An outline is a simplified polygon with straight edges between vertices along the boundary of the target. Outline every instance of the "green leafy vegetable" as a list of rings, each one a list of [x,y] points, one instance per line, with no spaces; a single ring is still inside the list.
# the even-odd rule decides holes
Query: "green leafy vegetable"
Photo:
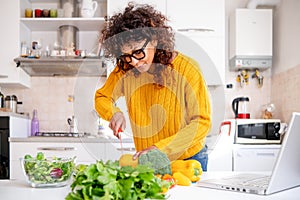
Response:
[[[162,180],[155,176],[153,169],[145,165],[139,165],[135,168],[128,166],[124,167],[120,167],[118,161],[109,161],[105,162],[101,161],[97,161],[96,163],[84,166],[85,165],[78,165],[75,170],[76,172],[73,183],[71,185],[72,191],[67,195],[66,200],[78,200],[82,199],[87,200],[97,199],[110,200],[142,200],[146,198],[153,199],[165,199],[165,195],[162,188],[165,187],[169,188],[169,182]]]
[[[63,182],[69,180],[72,175],[75,166],[74,162],[74,158],[70,159],[55,158],[45,158],[44,154],[42,152],[38,152],[35,158],[30,155],[25,155],[23,160],[23,164],[24,170],[29,182],[36,186],[39,185],[53,184]]]

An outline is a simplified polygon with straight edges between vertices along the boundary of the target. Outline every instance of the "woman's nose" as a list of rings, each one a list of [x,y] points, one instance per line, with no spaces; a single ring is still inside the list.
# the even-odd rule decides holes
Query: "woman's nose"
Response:
[[[139,62],[139,60],[134,58],[133,56],[130,64],[135,67],[136,67],[138,62]]]

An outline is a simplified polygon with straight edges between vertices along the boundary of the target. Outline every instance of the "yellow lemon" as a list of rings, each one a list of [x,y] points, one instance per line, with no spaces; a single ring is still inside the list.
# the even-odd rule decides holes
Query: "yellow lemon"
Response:
[[[119,165],[122,166],[130,166],[134,168],[138,165],[138,159],[134,160],[133,159],[133,155],[131,154],[124,154],[120,157],[119,161]]]

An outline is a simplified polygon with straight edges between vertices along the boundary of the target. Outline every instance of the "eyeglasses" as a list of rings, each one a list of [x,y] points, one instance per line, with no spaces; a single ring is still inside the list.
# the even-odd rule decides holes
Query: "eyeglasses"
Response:
[[[147,39],[142,48],[134,51],[130,54],[125,54],[120,56],[119,59],[125,63],[129,63],[132,62],[132,57],[138,60],[140,60],[144,58],[145,57],[145,53],[144,50],[147,45],[148,45],[149,41],[149,39]]]

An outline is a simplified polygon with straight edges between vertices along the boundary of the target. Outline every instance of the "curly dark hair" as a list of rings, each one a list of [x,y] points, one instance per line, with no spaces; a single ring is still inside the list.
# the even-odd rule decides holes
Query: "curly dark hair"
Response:
[[[164,82],[162,77],[164,66],[171,66],[170,61],[172,57],[174,48],[174,33],[171,27],[166,24],[167,18],[152,6],[147,4],[137,4],[133,2],[129,2],[123,13],[118,13],[110,17],[105,16],[105,27],[102,29],[101,34],[100,42],[104,51],[104,55],[109,58],[116,58],[117,65],[121,71],[126,72],[132,69],[136,77],[140,73],[131,65],[124,62],[118,58],[121,54],[121,47],[128,42],[141,41],[146,39],[153,40],[158,40],[153,62],[156,66],[154,72],[154,81],[159,85],[163,85]]]

